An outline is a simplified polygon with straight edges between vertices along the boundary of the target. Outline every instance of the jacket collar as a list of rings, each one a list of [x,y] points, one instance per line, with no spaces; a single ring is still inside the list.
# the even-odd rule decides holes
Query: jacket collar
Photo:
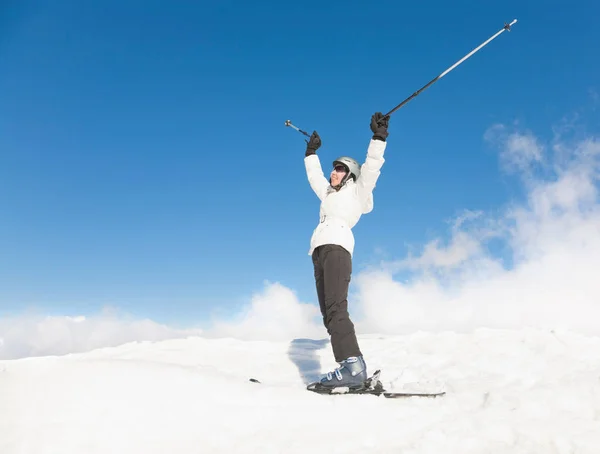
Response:
[[[327,189],[327,194],[328,194],[341,191],[345,189],[347,187],[356,184],[353,179],[350,179],[344,183],[344,185],[337,190],[333,187],[330,184]]]

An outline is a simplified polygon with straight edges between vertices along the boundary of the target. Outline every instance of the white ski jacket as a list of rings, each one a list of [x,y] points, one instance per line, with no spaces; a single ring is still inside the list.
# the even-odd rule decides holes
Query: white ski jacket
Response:
[[[312,235],[308,254],[311,255],[316,247],[326,244],[336,244],[345,248],[353,256],[355,240],[351,229],[356,225],[362,215],[371,212],[374,206],[373,197],[373,191],[380,174],[380,170],[385,161],[383,157],[387,142],[371,139],[368,148],[366,159],[361,168],[361,175],[355,183],[351,178],[338,192],[332,188],[322,169],[319,158],[316,154],[307,156],[304,160],[308,179],[311,187],[321,201],[320,210],[320,221]]]

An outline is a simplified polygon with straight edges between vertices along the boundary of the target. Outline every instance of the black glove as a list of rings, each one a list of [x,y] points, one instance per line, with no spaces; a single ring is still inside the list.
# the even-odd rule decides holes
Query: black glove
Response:
[[[378,140],[385,141],[389,134],[387,130],[389,122],[389,116],[384,116],[381,112],[377,112],[371,116],[371,121],[370,126],[373,133],[373,138]]]
[[[306,141],[307,142],[307,146],[305,154],[305,157],[311,155],[315,154],[316,150],[321,146],[321,139],[317,132],[315,131],[311,134],[310,140]]]

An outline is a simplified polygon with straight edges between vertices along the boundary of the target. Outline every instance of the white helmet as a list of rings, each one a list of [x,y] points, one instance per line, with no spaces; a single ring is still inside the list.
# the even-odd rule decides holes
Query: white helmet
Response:
[[[344,182],[351,176],[353,177],[355,182],[359,178],[360,174],[360,166],[358,162],[354,159],[346,156],[343,156],[333,161],[333,167],[337,164],[341,164],[345,166],[349,170],[349,174],[347,176],[344,180]]]

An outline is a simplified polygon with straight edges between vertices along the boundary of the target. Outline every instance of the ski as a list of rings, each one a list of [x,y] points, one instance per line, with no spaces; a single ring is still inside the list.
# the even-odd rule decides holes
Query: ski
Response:
[[[309,384],[306,389],[317,394],[330,395],[365,394],[379,396],[383,395],[386,398],[428,397],[433,398],[445,395],[445,391],[425,392],[427,391],[389,391],[385,389],[379,378],[381,374],[381,370],[376,370],[374,374],[366,380],[361,386],[355,387],[340,387],[332,388],[323,386],[318,382],[314,382]],[[250,378],[249,381],[255,383],[262,383],[254,378]]]

